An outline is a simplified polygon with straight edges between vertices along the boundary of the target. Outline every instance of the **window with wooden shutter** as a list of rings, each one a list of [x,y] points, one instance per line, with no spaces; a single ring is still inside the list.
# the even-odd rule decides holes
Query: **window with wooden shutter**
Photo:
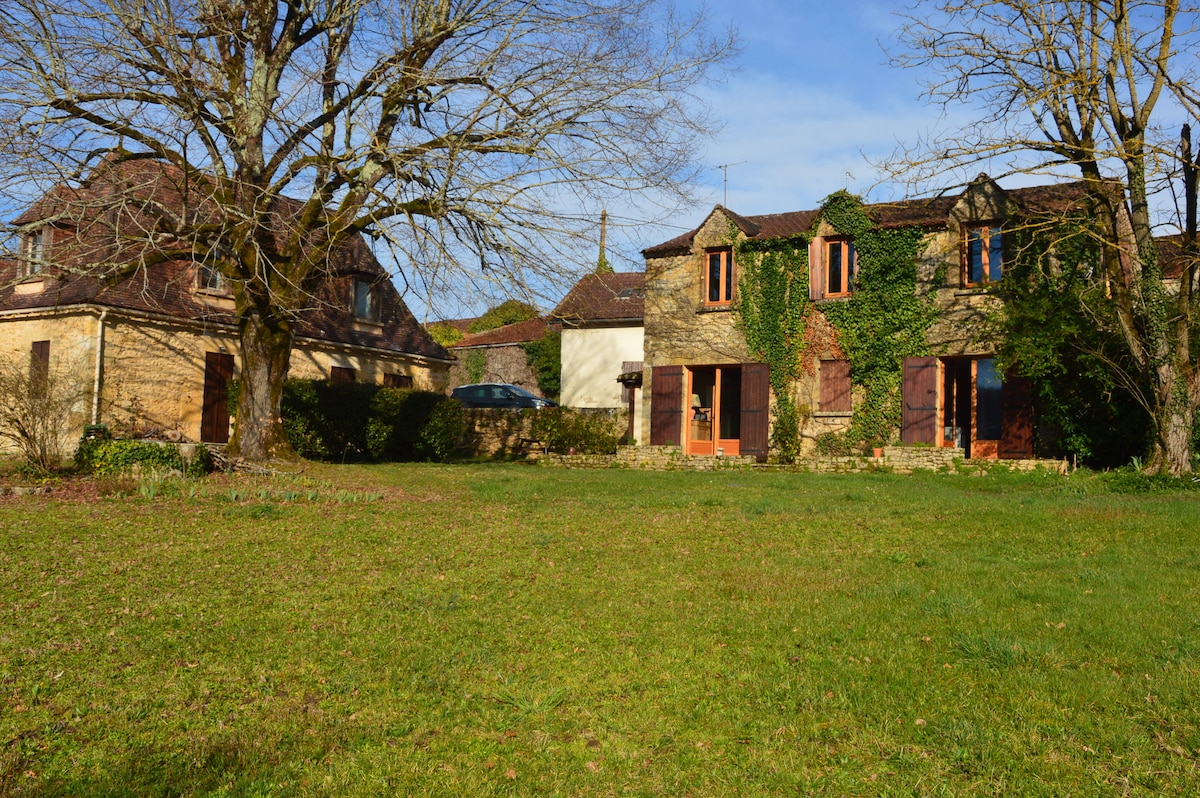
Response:
[[[821,360],[819,376],[820,381],[819,410],[826,412],[850,412],[852,408],[850,369],[850,363],[846,360]]]

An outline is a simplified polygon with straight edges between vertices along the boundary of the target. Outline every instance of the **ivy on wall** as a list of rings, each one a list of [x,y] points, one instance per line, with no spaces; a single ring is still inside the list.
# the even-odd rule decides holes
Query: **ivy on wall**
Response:
[[[847,300],[823,304],[821,311],[839,332],[840,346],[851,363],[851,381],[864,391],[860,403],[856,406],[846,438],[850,444],[863,446],[882,445],[892,438],[902,419],[901,388],[904,358],[930,354],[926,335],[937,316],[932,291],[925,295],[917,293],[917,260],[926,232],[920,227],[876,228],[860,202],[843,191],[831,196],[822,209],[822,217],[841,234],[853,236],[858,260],[858,271],[852,296]]]
[[[737,314],[739,326],[753,355],[769,366],[769,380],[776,399],[770,445],[782,462],[794,462],[800,447],[799,429],[803,409],[796,406],[794,386],[800,371],[806,347],[806,334],[813,309],[809,294],[808,238],[798,237],[767,242],[743,241],[738,245],[736,255],[739,271]]]
[[[826,199],[818,216],[837,232],[854,238],[859,267],[853,294],[849,299],[814,304],[809,297],[809,236],[743,242],[736,247],[740,275],[738,311],[739,325],[753,354],[770,366],[770,380],[776,403],[771,445],[782,461],[789,462],[799,453],[799,425],[808,409],[796,406],[794,385],[801,371],[815,367],[815,359],[823,354],[843,355],[850,361],[852,382],[860,391],[845,442],[856,447],[882,444],[892,438],[901,421],[901,387],[904,358],[928,354],[927,332],[938,316],[931,292],[918,295],[916,263],[926,233],[919,227],[877,228],[858,198],[841,190]],[[832,340],[814,342],[816,313],[822,314],[836,332]]]

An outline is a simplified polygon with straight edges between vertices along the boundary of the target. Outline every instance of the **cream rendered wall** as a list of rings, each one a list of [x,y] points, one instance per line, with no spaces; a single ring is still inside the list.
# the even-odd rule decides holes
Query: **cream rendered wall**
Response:
[[[621,401],[622,387],[616,380],[624,361],[642,361],[644,357],[644,329],[641,325],[634,327],[616,327],[585,329],[563,328],[561,342],[562,371],[561,394],[561,405],[578,408],[622,408],[626,405]]]

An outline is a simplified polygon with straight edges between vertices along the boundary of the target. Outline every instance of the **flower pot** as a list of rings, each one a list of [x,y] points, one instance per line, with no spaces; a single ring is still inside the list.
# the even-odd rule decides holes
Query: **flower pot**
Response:
[[[880,447],[876,447],[872,449],[873,453],[873,457],[876,459],[882,458],[883,454],[883,449]]]

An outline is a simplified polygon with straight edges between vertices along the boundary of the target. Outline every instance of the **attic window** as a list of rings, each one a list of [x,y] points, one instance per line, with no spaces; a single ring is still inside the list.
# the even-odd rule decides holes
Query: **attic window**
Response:
[[[835,297],[848,296],[852,293],[856,267],[855,247],[853,241],[847,238],[826,239],[825,245],[824,274],[824,297]]]
[[[198,264],[197,273],[198,290],[224,293],[226,289],[225,279],[223,275],[216,266],[205,263]]]
[[[964,287],[978,286],[993,282],[998,282],[1002,278],[1003,256],[1003,238],[1000,224],[970,226],[964,230],[964,249],[962,283]]]
[[[381,320],[381,304],[379,291],[374,284],[356,277],[354,284],[354,312],[356,319],[377,323]]]
[[[39,274],[43,271],[47,245],[49,241],[49,228],[44,225],[24,234],[22,241],[22,256],[25,263],[24,274],[29,275]]]
[[[618,299],[626,300],[640,297],[641,293],[640,289],[634,288],[623,288],[616,295],[617,300]]]
[[[720,306],[729,305],[733,299],[735,280],[732,253],[730,249],[708,250],[705,254],[705,305],[710,306]]]

